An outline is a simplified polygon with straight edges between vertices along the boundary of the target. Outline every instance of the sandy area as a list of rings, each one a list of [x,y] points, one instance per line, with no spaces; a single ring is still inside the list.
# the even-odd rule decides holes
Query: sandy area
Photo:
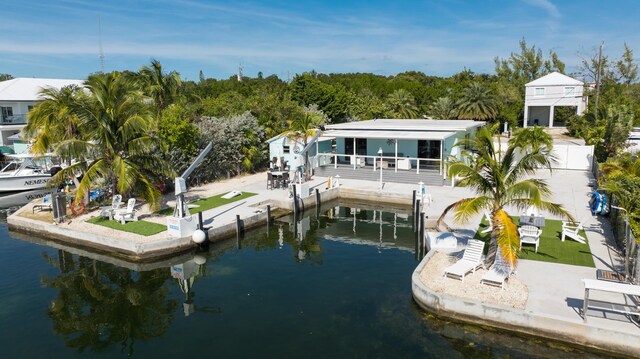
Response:
[[[481,284],[480,281],[486,270],[482,269],[477,270],[472,274],[466,276],[464,282],[459,280],[443,276],[444,269],[457,261],[457,257],[440,252],[435,252],[420,274],[420,278],[424,284],[436,292],[443,293],[469,299],[477,300],[488,303],[500,304],[519,309],[524,309],[528,298],[528,288],[513,273],[507,281],[504,290],[497,287]]]

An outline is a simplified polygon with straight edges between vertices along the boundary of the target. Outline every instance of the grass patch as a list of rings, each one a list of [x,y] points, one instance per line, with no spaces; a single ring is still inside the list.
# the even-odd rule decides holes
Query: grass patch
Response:
[[[533,245],[524,245],[518,258],[525,259],[564,264],[583,266],[590,267],[595,267],[592,255],[588,244],[582,244],[567,238],[564,242],[561,241],[562,227],[562,221],[556,220],[546,219],[540,239],[540,243],[537,254]],[[491,232],[483,234],[480,232],[489,225],[484,217],[479,229],[473,238],[489,243]],[[514,223],[519,224],[519,217],[512,217]],[[586,238],[584,231],[579,233]]]
[[[155,223],[140,220],[133,222],[127,222],[123,225],[118,221],[112,220],[102,217],[95,217],[86,221],[86,222],[118,230],[141,235],[146,236],[150,236],[161,232],[167,229],[166,225],[163,225]]]
[[[242,192],[242,194],[238,196],[228,199],[222,198],[226,193],[198,200],[187,204],[191,205],[195,205],[199,207],[189,209],[190,213],[195,214],[207,210],[221,206],[244,199],[248,198],[257,194],[249,192]],[[158,212],[164,215],[169,215],[173,214],[174,208],[166,208]]]

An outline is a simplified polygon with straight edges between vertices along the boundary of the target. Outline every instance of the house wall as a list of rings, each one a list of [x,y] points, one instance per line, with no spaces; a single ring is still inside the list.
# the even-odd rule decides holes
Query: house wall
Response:
[[[582,106],[583,88],[582,86],[526,86],[525,99],[529,106]],[[574,87],[574,93],[571,95],[564,95],[564,87]],[[539,88],[541,87],[545,89],[544,95],[540,96],[535,96],[535,88]]]

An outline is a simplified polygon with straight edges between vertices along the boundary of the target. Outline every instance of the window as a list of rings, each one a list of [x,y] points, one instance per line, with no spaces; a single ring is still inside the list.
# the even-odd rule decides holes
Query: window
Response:
[[[290,148],[289,144],[283,144],[283,153],[285,154],[289,154],[290,152]]]
[[[2,118],[6,118],[12,116],[13,116],[13,114],[12,107],[0,107]]]
[[[34,107],[33,105],[28,105],[27,108],[28,106],[28,111],[26,112],[30,112]]]
[[[574,95],[575,93],[575,87],[564,87],[564,95]]]
[[[539,88],[534,88],[534,96],[544,96],[545,92],[545,88],[541,87]]]

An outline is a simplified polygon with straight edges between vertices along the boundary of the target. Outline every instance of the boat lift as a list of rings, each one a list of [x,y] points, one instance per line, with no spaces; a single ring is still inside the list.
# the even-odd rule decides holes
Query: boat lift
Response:
[[[188,206],[185,202],[184,195],[187,191],[186,179],[204,159],[211,150],[212,148],[212,143],[209,143],[206,148],[202,151],[189,167],[183,172],[181,176],[175,178],[175,191],[176,201],[173,216],[167,218],[167,230],[171,236],[180,238],[185,237],[190,237],[196,231],[198,224],[197,218],[194,217],[190,214]]]

